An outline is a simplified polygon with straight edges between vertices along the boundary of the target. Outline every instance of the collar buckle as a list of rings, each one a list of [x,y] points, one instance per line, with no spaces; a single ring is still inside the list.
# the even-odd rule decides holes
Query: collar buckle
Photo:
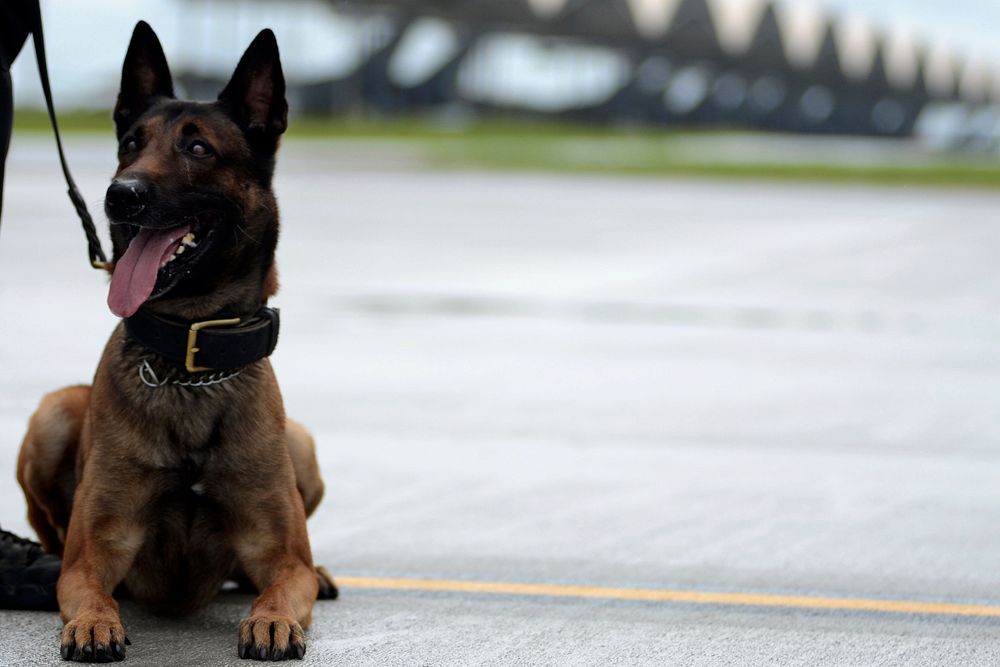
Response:
[[[212,370],[211,368],[195,366],[195,354],[200,351],[196,346],[198,334],[202,329],[237,325],[241,322],[240,318],[227,319],[211,320],[192,323],[188,331],[187,342],[185,356],[185,369],[190,373],[202,372]]]

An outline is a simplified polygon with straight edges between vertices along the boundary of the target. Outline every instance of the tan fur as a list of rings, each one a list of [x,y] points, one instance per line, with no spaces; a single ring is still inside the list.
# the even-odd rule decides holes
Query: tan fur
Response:
[[[146,362],[159,377],[170,377],[179,371],[126,335],[120,324],[109,338],[91,386],[70,387],[45,396],[30,422],[18,460],[18,478],[27,499],[30,520],[47,550],[64,556],[57,591],[63,623],[63,657],[81,660],[124,657],[124,629],[113,593],[121,586],[139,600],[167,613],[186,613],[208,603],[226,580],[248,581],[260,593],[238,631],[240,656],[262,659],[301,657],[316,595],[333,598],[337,592],[326,570],[314,567],[305,521],[324,493],[311,435],[300,424],[286,419],[281,395],[269,360],[258,360],[224,383],[195,387],[168,384],[154,389],[142,383],[136,370]],[[152,30],[140,22],[132,39],[115,116],[120,134],[132,133],[119,155],[118,179],[154,185],[157,199],[142,207],[147,217],[160,208],[184,219],[188,209],[177,212],[166,205],[196,191],[233,205],[229,217],[214,219],[212,259],[179,290],[172,286],[142,306],[154,314],[191,322],[220,313],[250,316],[278,289],[273,255],[278,235],[277,207],[270,185],[273,159],[240,128],[242,109],[267,119],[282,111],[284,88],[273,80],[280,67],[273,35],[264,30],[252,44],[226,90],[246,98],[221,104],[179,102],[152,92],[167,89],[165,66],[147,72],[163,56]],[[142,223],[133,219],[110,226],[116,260],[122,256],[130,240],[125,228]],[[206,159],[194,159],[183,146],[194,138],[211,144],[216,152]],[[262,100],[259,91],[273,89],[274,97]],[[256,67],[260,59],[269,62],[270,71]],[[281,134],[283,124],[266,130]]]
[[[47,552],[62,555],[73,494],[75,490],[75,465],[77,445],[90,395],[90,386],[74,386],[47,395],[31,419],[25,441],[30,446],[22,446],[18,459],[17,478],[25,493],[29,511],[27,516]]]
[[[92,387],[73,386],[47,395],[33,416],[19,456],[18,476],[29,506],[29,519],[50,552],[64,554],[64,574],[58,586],[66,640],[83,631],[110,638],[124,632],[111,593],[120,582],[138,599],[170,614],[188,612],[210,601],[226,579],[245,575],[261,594],[241,632],[263,622],[307,628],[319,585],[330,584],[328,575],[314,571],[304,521],[315,509],[324,493],[311,434],[300,424],[285,418],[271,367],[265,360],[228,384],[199,390],[211,396],[179,388],[161,388],[156,395],[137,381],[136,368],[141,351],[126,346],[120,326],[109,342]],[[163,498],[198,483],[204,484],[206,497],[218,505],[218,512],[195,512],[195,521],[186,535],[184,507],[171,507]],[[177,480],[177,470],[189,465],[199,470],[198,480]],[[228,523],[221,532],[213,521]]]

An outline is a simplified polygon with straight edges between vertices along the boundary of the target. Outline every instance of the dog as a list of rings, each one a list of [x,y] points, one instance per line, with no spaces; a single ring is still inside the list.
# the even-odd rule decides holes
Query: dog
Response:
[[[175,100],[170,71],[159,41],[148,23],[137,23],[124,62],[120,93],[114,110],[119,166],[104,199],[114,249],[108,305],[122,320],[109,339],[91,386],[74,386],[46,395],[31,419],[18,459],[18,478],[27,499],[29,520],[47,550],[64,558],[57,590],[62,621],[61,656],[76,661],[122,661],[128,642],[114,595],[118,591],[166,613],[187,613],[204,606],[229,581],[243,582],[259,593],[238,629],[237,655],[258,660],[302,659],[314,601],[337,596],[335,584],[325,570],[314,566],[305,522],[324,495],[312,438],[303,426],[286,418],[279,388],[267,357],[277,341],[278,313],[265,305],[278,289],[274,258],[279,226],[272,181],[279,140],[288,125],[285,86],[277,43],[270,29],[254,38],[216,102],[200,103]]]

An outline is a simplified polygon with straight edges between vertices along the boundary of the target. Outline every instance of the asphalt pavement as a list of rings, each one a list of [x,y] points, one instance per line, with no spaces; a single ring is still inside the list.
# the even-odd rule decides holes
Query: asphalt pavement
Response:
[[[314,554],[343,584],[341,600],[318,603],[304,665],[993,665],[1000,662],[1000,345],[1000,194],[967,191],[430,170],[384,146],[292,142],[284,148],[276,184],[284,224],[280,246],[282,341],[273,359],[290,414],[314,430],[329,494],[309,525]],[[13,465],[27,419],[45,391],[90,379],[114,319],[105,306],[107,281],[87,267],[85,247],[47,139],[14,137],[0,244],[0,473],[3,528],[29,532]],[[236,665],[236,626],[252,598],[227,592],[192,619],[161,619],[128,602],[123,607],[133,665]],[[0,665],[58,665],[58,618],[56,614],[0,612]],[[111,138],[71,140],[69,157],[96,216],[114,161]]]

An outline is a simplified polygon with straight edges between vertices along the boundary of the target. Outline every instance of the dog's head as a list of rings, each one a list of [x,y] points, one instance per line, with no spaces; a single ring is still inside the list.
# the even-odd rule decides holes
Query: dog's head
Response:
[[[117,136],[119,167],[105,197],[105,211],[110,222],[115,264],[107,303],[116,316],[129,317],[144,305],[162,314],[188,318],[205,317],[222,311],[253,312],[276,288],[273,259],[278,233],[277,209],[271,186],[278,140],[288,124],[285,87],[276,40],[271,30],[262,30],[245,52],[230,81],[214,103],[201,103],[176,100],[168,64],[156,35],[144,21],[135,28],[124,62],[121,88],[114,113]]]

